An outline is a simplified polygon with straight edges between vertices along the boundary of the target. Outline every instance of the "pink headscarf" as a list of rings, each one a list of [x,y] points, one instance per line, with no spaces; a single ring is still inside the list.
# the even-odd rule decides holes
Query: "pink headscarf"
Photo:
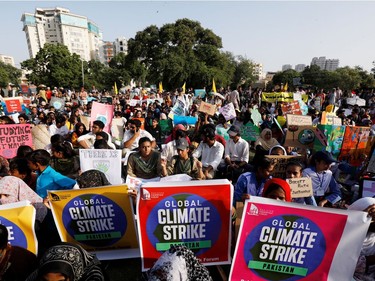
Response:
[[[36,193],[22,180],[16,177],[12,176],[6,176],[0,179],[0,195],[6,195],[6,198],[0,199],[1,204],[15,203],[16,202],[27,200],[33,203],[38,203],[43,202],[43,199]]]

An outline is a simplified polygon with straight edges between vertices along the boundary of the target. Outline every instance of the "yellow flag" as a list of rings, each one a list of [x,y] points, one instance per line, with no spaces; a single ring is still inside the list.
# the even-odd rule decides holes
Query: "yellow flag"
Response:
[[[288,82],[286,82],[285,86],[284,84],[283,90],[284,92],[288,90]]]
[[[186,82],[185,82],[182,87],[183,93],[187,92],[186,91]]]
[[[117,96],[118,92],[117,85],[115,81],[114,88],[114,92]]]
[[[212,92],[213,92],[217,93],[216,87],[214,79],[213,78],[212,88]]]
[[[162,82],[159,82],[159,92],[162,93],[163,93],[163,89]]]

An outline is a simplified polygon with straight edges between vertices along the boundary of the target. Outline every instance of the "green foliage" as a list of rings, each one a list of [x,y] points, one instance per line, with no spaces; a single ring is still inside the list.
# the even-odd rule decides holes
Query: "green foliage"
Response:
[[[0,87],[4,88],[9,84],[7,83],[19,84],[19,81],[22,73],[20,72],[22,71],[16,68],[11,65],[0,62]]]

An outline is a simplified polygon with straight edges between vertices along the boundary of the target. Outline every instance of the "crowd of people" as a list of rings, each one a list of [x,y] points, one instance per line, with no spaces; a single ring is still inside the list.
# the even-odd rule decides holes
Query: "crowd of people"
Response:
[[[124,158],[122,177],[125,184],[127,176],[143,179],[150,179],[185,174],[193,180],[228,179],[234,186],[233,208],[232,213],[236,217],[236,204],[254,196],[262,196],[279,200],[323,207],[341,207],[354,202],[357,198],[342,186],[337,180],[335,173],[339,164],[328,151],[313,151],[284,145],[285,138],[279,122],[284,118],[280,103],[270,103],[262,101],[260,89],[220,89],[218,93],[207,93],[205,98],[196,97],[192,89],[185,91],[181,89],[171,92],[160,92],[155,90],[137,87],[115,94],[109,92],[87,91],[83,88],[78,92],[60,88],[43,88],[36,94],[28,98],[31,102],[22,112],[0,116],[0,124],[30,124],[34,126],[46,126],[51,139],[43,150],[27,146],[19,146],[16,157],[9,159],[0,156],[0,203],[5,204],[28,199],[37,209],[36,230],[39,242],[39,264],[34,260],[28,263],[30,267],[28,280],[105,280],[106,276],[96,258],[77,245],[60,243],[48,203],[47,191],[111,185],[103,172],[92,170],[81,173],[78,149],[120,149]],[[375,135],[375,93],[371,91],[343,92],[338,88],[327,91],[315,91],[297,88],[295,92],[308,96],[308,113],[313,124],[319,124],[322,113],[327,106],[334,106],[337,117],[341,118],[343,125],[370,127],[370,136]],[[81,119],[91,114],[93,101],[111,103],[115,109],[113,118],[121,120],[123,136],[114,135],[113,130],[108,132],[104,130],[106,124],[99,120],[94,120],[88,128]],[[284,179],[310,177],[312,181],[313,195],[305,198],[292,198],[290,187]],[[202,100],[219,108],[232,102],[237,116],[228,121],[223,114],[208,115],[199,111],[199,105]],[[370,270],[375,262],[373,252],[366,250],[361,256],[356,274],[362,278],[372,278],[375,270]],[[178,101],[184,105],[183,115],[196,117],[197,122],[191,125],[183,124],[174,124],[170,114],[173,107]],[[276,162],[266,155],[287,155],[298,156],[288,161],[284,178],[272,178]],[[250,122],[259,127],[261,131],[256,141],[247,141],[241,137],[241,127]],[[11,271],[3,266],[0,270],[0,280],[25,280],[18,270]],[[5,230],[0,226],[0,245],[3,249],[15,251],[17,256],[27,255],[5,241]],[[365,175],[366,165],[370,159],[366,157],[353,176],[358,180]],[[349,105],[346,99],[357,96],[365,100],[366,106]],[[375,202],[371,201],[357,208],[372,215]],[[50,102],[53,97],[64,99],[64,106],[58,110]],[[255,109],[261,114],[261,122],[256,125],[250,113]],[[173,280],[154,277],[155,270],[151,270],[150,280]],[[76,252],[72,261],[63,253]],[[66,279],[54,279],[53,274],[60,274]],[[375,236],[369,235],[372,244]],[[185,279],[190,280],[210,280],[206,279]],[[206,277],[208,272],[201,270]],[[320,105],[315,102],[319,97]]]

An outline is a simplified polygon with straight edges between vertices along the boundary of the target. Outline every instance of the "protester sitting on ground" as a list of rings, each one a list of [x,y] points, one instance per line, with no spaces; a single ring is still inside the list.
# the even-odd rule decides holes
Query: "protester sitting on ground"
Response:
[[[9,235],[8,229],[4,225],[0,224],[0,250],[1,254],[0,265],[0,280],[19,281],[24,281],[37,267],[37,257],[31,252],[23,248],[18,246],[14,246],[9,243],[9,237],[11,240],[15,239],[14,234]]]
[[[101,141],[107,145],[100,145],[103,147],[100,149],[116,149],[115,144],[111,142],[110,144],[109,141],[109,134],[104,131],[102,131],[97,133],[96,134],[96,138],[94,143],[94,148],[97,148],[97,147],[95,147],[95,143],[98,141]],[[108,148],[103,148],[106,147]],[[96,145],[98,146],[98,144]]]
[[[63,190],[72,189],[76,183],[76,181],[57,172],[49,165],[51,158],[49,153],[44,150],[40,149],[34,151],[30,153],[27,157],[28,164],[30,169],[37,172],[38,176],[36,186],[36,191],[38,195],[44,199],[47,198],[47,190]]]
[[[227,131],[228,131],[230,127],[230,123],[227,122],[225,118],[222,114],[219,114],[218,120],[218,124],[216,126],[216,134],[221,135],[223,136],[226,141],[227,141],[230,139],[228,134]]]
[[[258,145],[261,146],[264,150],[268,151],[273,147],[277,145],[279,145],[279,143],[276,139],[272,137],[272,132],[270,129],[266,128],[264,129],[263,129],[259,137],[256,141],[254,145],[256,148]]]
[[[326,203],[334,204],[341,200],[341,192],[339,187],[330,170],[329,169],[331,164],[335,162],[335,161],[329,153],[324,151],[318,151],[312,156],[311,161],[311,166],[303,170],[303,177],[311,177],[313,188],[313,194],[318,205],[319,206],[324,206],[328,204]]]
[[[25,113],[22,113],[18,115],[18,118],[19,124],[28,124],[29,118]]]
[[[74,126],[74,130],[71,134],[68,140],[71,142],[74,148],[78,148],[79,146],[78,139],[79,137],[84,135],[87,134],[87,130],[84,124],[79,122]]]
[[[22,180],[34,191],[36,190],[36,185],[37,175],[34,173],[32,171],[28,166],[26,159],[22,158],[13,158],[10,162],[9,167],[10,171],[10,175],[21,179]]]
[[[375,221],[375,198],[368,197],[364,197],[359,199],[353,203],[348,207],[348,210],[352,210],[363,211],[368,213],[368,215],[372,217],[372,221],[369,226],[367,234],[362,246],[361,252],[357,262],[356,268],[354,274],[354,280],[359,281],[370,281],[375,280]]]
[[[171,281],[180,280],[213,281],[209,273],[209,272],[205,266],[201,264],[192,251],[185,246],[180,246],[176,245],[171,247],[169,250],[164,252],[162,256],[158,259],[154,265],[147,273],[147,281]]]
[[[286,156],[287,154],[287,152],[283,146],[279,145],[276,145],[272,147],[269,150],[269,155],[275,155]]]
[[[160,160],[161,157],[159,152],[154,150],[153,151],[152,142],[148,137],[142,137],[139,142],[138,152],[132,153],[129,157],[127,168],[127,175],[134,177],[145,179],[149,179],[157,177],[160,177],[161,173],[161,169]]]
[[[184,125],[180,124],[178,124],[173,127],[171,135],[168,136],[165,140],[165,144],[166,144],[172,141],[177,139],[176,132],[179,130],[185,131],[186,133],[186,138],[190,146],[190,142],[191,143],[187,133],[187,131]]]
[[[8,160],[2,156],[0,156],[0,177],[7,176],[5,175],[10,175],[10,169]]]
[[[93,148],[95,140],[96,140],[96,133],[103,131],[105,125],[102,121],[98,120],[94,120],[93,123],[91,132],[88,133],[84,135],[81,135],[77,140],[79,144],[82,148],[88,149],[89,148]],[[111,138],[108,134],[108,143],[110,146],[111,140]]]
[[[224,151],[224,147],[222,144],[215,140],[215,130],[209,127],[205,127],[202,131],[202,140],[199,145],[197,149],[193,152],[192,156],[199,159],[201,156],[202,169],[206,179],[210,179],[214,178],[216,170],[222,159]]]
[[[102,281],[106,280],[100,262],[94,254],[89,253],[80,246],[75,244],[67,243],[61,243],[48,249],[41,258],[38,268],[25,280],[28,281],[37,281],[41,280],[50,281],[58,280],[75,281]]]
[[[74,150],[71,144],[67,141],[60,142],[52,144],[52,155],[50,163],[51,167],[56,171],[67,177],[74,179],[78,177],[80,170],[80,161],[79,157]]]
[[[262,193],[262,197],[278,200],[283,201],[290,202],[292,201],[291,194],[291,190],[290,186],[285,180],[277,178],[272,178],[265,183],[264,188]]]
[[[26,145],[22,145],[18,147],[17,151],[16,158],[25,158],[27,154],[28,154],[33,151],[33,148],[29,147],[31,146]]]
[[[202,163],[196,158],[192,156],[189,156],[189,145],[187,139],[183,138],[179,138],[181,139],[176,140],[176,146],[178,155],[172,157],[172,159],[169,163],[164,159],[161,160],[162,172],[162,176],[169,176],[179,174],[185,174],[189,175],[192,179],[201,180],[206,179],[202,170]]]
[[[159,148],[161,148],[161,129],[159,123],[159,119],[155,117],[152,117],[151,120],[151,125],[146,129],[155,139],[155,141]]]
[[[98,170],[92,169],[84,172],[78,176],[76,180],[78,185],[80,189],[84,188],[97,187],[111,185],[106,176],[103,172],[102,172]]]
[[[162,146],[163,148],[163,149],[161,153],[161,157],[167,161],[167,163],[171,161],[173,156],[177,155],[176,141],[182,138],[188,139],[187,138],[187,132],[183,130],[178,129],[175,133],[175,139]]]
[[[220,177],[229,179],[235,182],[240,174],[251,169],[251,167],[248,163],[249,159],[249,146],[248,142],[241,138],[240,133],[240,128],[237,126],[231,126],[228,132],[230,139],[226,144],[225,148],[224,157],[224,163],[222,163],[218,166],[218,170],[221,174]]]
[[[263,191],[264,185],[271,175],[273,171],[275,165],[275,161],[273,159],[265,157],[261,157],[257,162],[255,167],[254,172],[246,172],[240,175],[234,189],[234,198],[233,202],[235,207],[236,202],[245,200],[250,198],[250,195],[255,196],[261,196]]]
[[[148,132],[142,129],[141,128],[141,123],[142,122],[137,119],[130,119],[128,123],[129,129],[125,131],[123,139],[123,144],[124,148],[123,151],[123,155],[124,155],[128,152],[138,148],[139,142],[140,139],[146,137],[150,140],[152,144],[152,148],[156,148],[156,144],[153,136]]]

